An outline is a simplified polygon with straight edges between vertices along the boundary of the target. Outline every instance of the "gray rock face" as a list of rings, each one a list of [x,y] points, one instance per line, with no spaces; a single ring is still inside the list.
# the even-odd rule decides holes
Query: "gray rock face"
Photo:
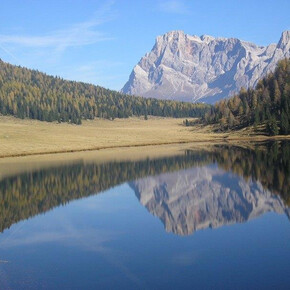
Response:
[[[225,225],[244,222],[257,217],[269,211],[288,214],[289,209],[284,205],[282,200],[277,196],[266,190],[264,190],[260,183],[251,181],[247,182],[243,179],[215,167],[200,167],[146,178],[130,183],[139,201],[147,208],[149,212],[158,217],[164,224],[166,231],[181,235],[188,235],[198,230],[208,228],[216,228]]]
[[[181,31],[172,31],[162,36],[158,36],[155,44],[151,52],[146,54],[134,68],[127,82],[122,89],[123,93],[163,99],[170,99],[193,102],[202,101],[212,103],[222,98],[230,96],[236,92],[242,87],[254,87],[259,79],[275,69],[277,61],[285,57],[290,57],[290,31],[284,31],[278,44],[271,44],[265,47],[261,47],[249,42],[244,41],[234,38],[215,38],[210,36],[204,35],[200,37],[188,35]]]

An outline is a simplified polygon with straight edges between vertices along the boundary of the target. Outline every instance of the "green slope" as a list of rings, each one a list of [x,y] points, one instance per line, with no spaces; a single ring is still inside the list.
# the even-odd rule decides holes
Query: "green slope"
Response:
[[[131,116],[145,116],[149,115],[169,117],[198,117],[202,115],[211,108],[207,105],[186,103],[153,99],[147,99],[123,94],[97,86],[80,82],[71,81],[67,81],[57,77],[49,76],[43,73],[37,71],[24,68],[6,63],[0,60],[0,113],[4,115],[12,115],[21,118],[28,118],[49,121],[69,122],[80,124],[82,119],[92,119],[96,117],[115,119],[113,118],[125,118]]]
[[[279,134],[286,135],[290,134],[290,59],[284,59],[278,63],[275,72],[270,74],[266,77],[259,81],[255,89],[241,90],[238,94],[229,99],[220,101],[213,106],[210,112],[206,113],[202,121],[206,124],[212,124],[216,123],[220,125],[219,128],[223,131],[231,129],[238,129],[253,125],[256,127],[263,125],[264,131],[270,135],[275,135]]]

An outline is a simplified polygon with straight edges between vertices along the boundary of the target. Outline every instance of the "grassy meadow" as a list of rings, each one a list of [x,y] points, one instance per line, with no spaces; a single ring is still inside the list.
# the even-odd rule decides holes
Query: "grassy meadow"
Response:
[[[251,137],[251,133],[250,129],[241,131],[222,133],[214,133],[211,126],[202,126],[198,125],[189,127],[183,126],[183,119],[151,117],[147,120],[140,118],[116,119],[113,121],[102,119],[96,119],[92,121],[83,121],[83,125],[75,125],[64,123],[59,124],[55,122],[51,123],[25,119],[25,120],[1,116],[0,119],[0,157],[19,156],[39,154],[93,150],[109,148],[135,147],[145,145],[154,145],[197,142],[212,142],[231,141],[250,138],[259,139],[265,138],[265,136],[259,136]]]

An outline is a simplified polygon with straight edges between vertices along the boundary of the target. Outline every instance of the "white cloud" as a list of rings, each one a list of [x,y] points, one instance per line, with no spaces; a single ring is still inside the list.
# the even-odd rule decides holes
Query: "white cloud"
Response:
[[[20,62],[16,56],[9,50],[0,43],[0,48],[8,55],[17,62],[20,63]]]
[[[79,227],[74,223],[65,215],[57,216],[53,216],[53,218],[45,222],[45,229],[41,229],[41,223],[37,225],[38,216],[29,222],[36,222],[36,228],[33,228],[33,231],[27,230],[20,230],[23,224],[16,225],[9,229],[11,235],[6,235],[6,239],[2,240],[0,244],[0,250],[8,250],[15,247],[21,247],[24,251],[27,246],[32,246],[36,247],[40,244],[53,243],[58,244],[55,246],[64,245],[67,247],[77,248],[74,250],[78,252],[82,251],[100,254],[107,262],[111,266],[112,266],[124,274],[131,282],[136,284],[136,288],[147,288],[139,278],[130,268],[126,266],[123,258],[127,253],[110,246],[110,242],[118,240],[125,233],[121,231],[96,229],[95,227],[91,227],[83,228],[83,225]],[[92,202],[92,199],[98,198],[95,196],[86,200],[85,203]],[[96,210],[90,209],[94,212]],[[53,211],[52,212],[47,215],[51,215]]]
[[[114,2],[110,1],[94,13],[94,17],[84,22],[73,24],[68,27],[49,32],[42,35],[28,35],[18,34],[10,35],[0,34],[0,48],[9,54],[7,47],[11,46],[21,48],[21,47],[25,48],[46,49],[52,50],[54,54],[59,54],[65,51],[67,48],[79,46],[84,46],[96,43],[102,41],[114,39],[102,32],[98,29],[100,25],[113,19],[114,18],[114,14],[111,8]]]
[[[114,1],[109,0],[92,14],[90,18],[78,23],[65,24],[58,29],[50,30],[44,33],[36,34],[25,34],[22,27],[15,28],[11,34],[5,33],[0,34],[0,59],[3,55],[4,60],[13,64],[35,69],[45,72],[51,75],[57,75],[69,80],[74,80],[97,84],[117,90],[120,89],[128,76],[120,73],[120,68],[125,64],[119,61],[109,61],[103,45],[97,43],[115,40],[111,35],[105,32],[105,24],[115,20],[120,16],[114,7]],[[80,53],[79,57],[75,58],[77,53]],[[96,61],[96,57],[103,58]]]
[[[189,12],[184,2],[179,0],[171,0],[167,1],[163,1],[159,3],[159,10],[166,13],[183,14],[188,14]]]
[[[0,35],[0,44],[10,44],[24,46],[28,47],[43,48],[54,48],[58,51],[64,51],[67,47],[82,46],[92,44],[100,41],[104,41],[112,39],[96,29],[99,23],[97,20],[93,20],[73,25],[73,26],[67,29],[62,29],[57,31],[53,31],[46,35],[37,36],[21,35]]]
[[[182,252],[177,254],[172,257],[172,263],[182,266],[189,266],[194,264],[197,263],[198,259],[198,257],[197,253],[191,252]]]
[[[63,30],[52,32],[51,34],[43,36],[31,36],[11,35],[13,36],[0,35],[0,43],[4,43],[20,45],[31,47],[54,47],[60,50],[64,50],[68,47],[86,45],[110,39],[99,32],[92,30],[90,26],[86,27],[81,24],[80,25],[68,30]]]
[[[29,246],[39,244],[55,242],[61,243],[65,243],[71,246],[77,246],[86,250],[99,252],[106,248],[102,245],[105,243],[112,240],[116,235],[115,233],[92,229],[82,230],[76,229],[69,225],[70,226],[65,226],[58,230],[52,231],[39,231],[34,233],[30,233],[30,235],[23,235],[22,232],[12,236],[7,237],[6,240],[2,241],[0,248],[4,249],[7,248],[23,246]],[[86,239],[83,238],[86,237]]]

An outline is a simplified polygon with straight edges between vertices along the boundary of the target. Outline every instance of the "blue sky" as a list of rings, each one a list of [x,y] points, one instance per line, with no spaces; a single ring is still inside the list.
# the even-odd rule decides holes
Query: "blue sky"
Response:
[[[156,36],[163,34],[171,30],[182,30],[189,34],[196,35],[208,34],[213,36],[234,37],[264,45],[278,41],[283,30],[290,30],[290,0],[257,0],[253,1],[215,0],[192,1],[188,0],[130,0],[101,1],[93,0],[2,0],[1,4],[0,17],[0,58],[7,62],[32,68],[68,79],[89,82],[113,89],[120,89],[127,80],[133,67],[146,52],[150,51],[154,44]]]

